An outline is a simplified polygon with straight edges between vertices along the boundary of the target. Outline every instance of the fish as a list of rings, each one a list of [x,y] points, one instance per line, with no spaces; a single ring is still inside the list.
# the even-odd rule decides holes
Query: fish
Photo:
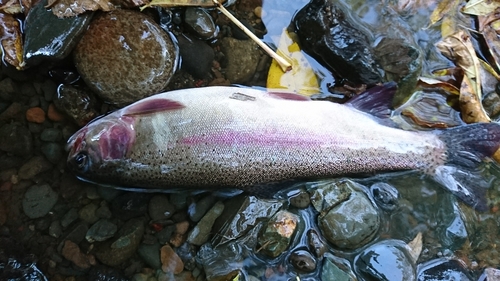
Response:
[[[195,189],[214,190],[226,187],[251,191],[270,183],[285,182],[289,180],[320,179],[342,176],[405,170],[416,170],[431,177],[463,201],[479,210],[485,210],[487,206],[485,193],[488,183],[479,173],[479,165],[492,157],[500,145],[500,125],[496,123],[471,124],[441,130],[423,131],[402,130],[390,122],[389,104],[397,87],[395,83],[387,83],[372,88],[345,104],[314,100],[297,94],[231,86],[219,86],[171,91],[146,98],[102,117],[86,125],[68,139],[68,168],[82,180],[115,187],[145,190],[174,190]]]

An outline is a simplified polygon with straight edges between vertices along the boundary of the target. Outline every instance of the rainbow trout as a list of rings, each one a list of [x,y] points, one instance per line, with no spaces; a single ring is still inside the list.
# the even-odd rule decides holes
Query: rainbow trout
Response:
[[[255,89],[232,87],[209,87],[174,91],[149,97],[105,116],[88,124],[73,135],[68,142],[68,165],[80,179],[105,185],[144,189],[197,188],[204,189],[230,187],[251,191],[258,186],[293,179],[306,179],[399,170],[419,170],[432,177],[468,204],[480,209],[485,209],[484,183],[476,173],[479,163],[498,149],[500,142],[500,125],[494,123],[469,125],[438,131],[407,131],[382,124],[380,119],[355,108],[366,106],[363,102],[355,102],[345,105],[324,101],[312,101],[298,95],[287,93],[271,93]],[[369,89],[372,97],[395,90],[394,83]]]

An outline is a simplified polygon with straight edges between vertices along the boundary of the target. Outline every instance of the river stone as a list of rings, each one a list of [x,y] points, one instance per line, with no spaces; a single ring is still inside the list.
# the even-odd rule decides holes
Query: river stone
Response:
[[[299,216],[290,212],[283,210],[276,213],[273,217],[271,217],[264,229],[258,237],[258,242],[263,253],[272,258],[275,258],[284,252],[288,247],[297,229],[297,225],[299,222]]]
[[[74,51],[74,58],[77,69],[88,86],[105,101],[120,106],[124,106],[138,100],[159,92],[167,85],[176,68],[178,53],[177,48],[167,33],[147,15],[138,11],[119,9],[107,13],[103,13],[93,20]]]
[[[160,194],[161,195],[157,195],[153,196],[149,202],[148,208],[148,212],[150,217],[152,221],[161,221],[167,219],[171,217],[175,211],[175,206],[170,203],[168,198],[166,195]]]
[[[209,238],[212,231],[212,227],[215,221],[221,214],[224,209],[224,204],[220,201],[218,201],[206,214],[190,232],[189,232],[187,240],[191,244],[199,246],[207,242]]]
[[[333,260],[329,258],[325,258],[324,260],[322,269],[321,274],[321,280],[324,281],[353,281],[357,279],[352,275],[351,270],[347,270],[347,266],[344,265]],[[341,267],[345,269],[343,269],[339,268]]]
[[[25,156],[31,154],[33,150],[33,139],[32,135],[28,129],[24,126],[18,123],[9,123],[11,124],[6,124],[0,127],[0,136],[2,136],[0,139],[0,150],[11,153],[15,155],[21,156]]]
[[[86,240],[91,243],[93,243],[96,241],[100,241],[98,242],[104,241],[112,237],[113,237],[117,230],[117,228],[116,224],[115,224],[110,221],[105,219],[101,219],[91,226],[87,232],[86,236]]]
[[[147,244],[141,243],[138,249],[138,253],[139,255],[146,264],[155,269],[160,269],[162,265],[161,262],[160,257],[160,253],[161,245],[157,242],[151,245]]]
[[[252,78],[257,68],[260,56],[260,51],[258,45],[252,41],[244,40],[244,41],[229,37],[226,37],[221,40],[221,48],[227,59],[226,74],[226,78],[232,83],[246,83]]]
[[[327,208],[321,210],[321,214],[318,218],[318,224],[323,233],[324,237],[331,243],[337,247],[345,249],[351,249],[358,248],[367,243],[374,237],[378,230],[380,223],[380,216],[373,204],[363,192],[359,191],[361,189],[358,184],[347,180],[341,180],[328,185],[318,192],[323,192],[325,198],[329,198],[338,197],[344,199]],[[348,191],[348,197],[345,193],[337,194],[342,191]],[[316,207],[318,203],[313,203]]]
[[[38,64],[44,59],[57,60],[62,59],[70,53],[78,42],[82,33],[88,26],[92,17],[93,13],[89,12],[84,13],[76,17],[59,18],[53,14],[51,10],[46,8],[47,0],[39,2],[30,9],[28,14],[24,23],[24,55],[25,61],[28,66],[32,66]]]
[[[347,12],[348,10],[337,1],[327,0],[313,0],[303,8],[295,15],[294,20],[296,32],[299,37],[301,47],[304,51],[325,64],[339,76],[355,84],[366,84],[371,85],[376,84],[382,81],[382,72],[380,66],[377,64],[375,55],[370,44],[372,40],[368,34],[363,32],[369,28],[360,24],[360,20],[353,20]]]
[[[96,257],[103,263],[110,266],[116,266],[129,259],[136,251],[144,234],[145,229],[143,221],[140,219],[131,219],[124,224],[117,234],[115,239],[106,241],[97,247],[95,253]]]
[[[379,280],[402,281],[412,281],[416,280],[416,273],[415,266],[409,253],[409,247],[402,241],[392,239],[376,243],[365,249],[356,256],[354,260],[354,267],[356,274],[364,279],[361,280]]]
[[[24,196],[22,203],[24,213],[31,219],[43,217],[50,211],[57,201],[58,197],[58,193],[52,190],[52,189],[47,183],[42,185],[34,185],[28,188]]]

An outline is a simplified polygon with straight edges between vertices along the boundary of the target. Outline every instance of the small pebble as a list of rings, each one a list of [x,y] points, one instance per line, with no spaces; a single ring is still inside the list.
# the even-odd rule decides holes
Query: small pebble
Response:
[[[26,118],[28,122],[31,122],[40,124],[44,122],[45,120],[45,113],[42,108],[38,107],[32,107],[26,111]]]
[[[64,120],[65,119],[65,115],[58,110],[53,103],[50,103],[48,108],[47,115],[48,119],[54,122],[59,122]]]
[[[20,168],[18,173],[20,179],[30,179],[34,177],[39,174],[49,170],[52,168],[52,164],[46,160],[43,156],[34,156]]]
[[[176,253],[169,245],[166,245],[161,248],[161,255],[162,269],[165,273],[169,273],[178,274],[183,271],[184,265],[182,261]]]

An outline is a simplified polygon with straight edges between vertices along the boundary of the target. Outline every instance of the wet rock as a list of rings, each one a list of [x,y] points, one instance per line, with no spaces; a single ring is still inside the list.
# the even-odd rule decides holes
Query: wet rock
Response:
[[[319,234],[313,229],[311,229],[307,231],[308,244],[310,251],[314,253],[317,258],[322,258],[325,253],[328,250],[325,244],[322,240]]]
[[[198,247],[189,243],[185,243],[181,245],[182,246],[176,248],[176,252],[179,257],[180,257],[184,264],[184,268],[185,270],[194,271],[197,269],[198,264],[196,260],[196,256],[198,249]]]
[[[9,105],[3,110],[0,109],[0,122],[3,121],[8,121],[12,119],[21,119],[25,111],[24,106],[17,102],[14,102]]]
[[[394,187],[386,183],[380,182],[374,184],[370,187],[370,191],[374,200],[378,206],[382,209],[386,211],[392,211],[396,209],[398,205],[399,194],[398,190]]]
[[[45,113],[43,109],[39,107],[32,107],[26,111],[26,118],[28,122],[31,122],[40,124],[44,122],[45,120]]]
[[[207,78],[210,74],[211,69],[215,54],[212,48],[208,44],[201,40],[192,37],[184,34],[177,37],[179,46],[180,54],[182,58],[181,67],[194,77],[200,79]]]
[[[45,157],[50,163],[55,164],[59,163],[59,161],[63,158],[64,154],[63,148],[62,148],[60,144],[52,142],[50,143],[46,143],[41,146],[41,151]]]
[[[111,202],[116,198],[121,195],[125,194],[126,192],[120,190],[107,187],[103,186],[97,186],[97,192],[101,198],[108,202]]]
[[[73,87],[73,86],[64,85],[60,85],[57,90],[57,98],[54,103],[57,108],[72,118],[79,126],[83,126],[99,115],[97,108],[97,102],[94,96],[90,91]]]
[[[358,280],[351,271],[348,261],[344,261],[337,258],[333,259],[333,257],[329,258],[325,258],[323,264],[321,275],[321,281],[353,281]]]
[[[0,280],[19,281],[43,281],[48,279],[36,265],[36,257],[24,249],[23,245],[11,238],[0,237],[0,269]]]
[[[63,113],[64,112],[59,111],[53,103],[52,103],[48,105],[47,115],[48,119],[54,122],[60,122],[66,119],[66,118]]]
[[[99,218],[96,215],[96,211],[98,207],[96,204],[92,203],[85,205],[84,207],[79,210],[78,214],[80,219],[90,224],[92,224],[98,221]]]
[[[190,226],[188,221],[184,221],[175,224],[175,228],[171,237],[169,241],[174,247],[180,247],[186,240],[187,236],[186,234]]]
[[[101,205],[96,211],[96,213],[95,213],[98,218],[110,219],[112,217],[112,213],[111,212],[106,204],[101,204]]]
[[[245,196],[239,195],[225,202],[225,210],[216,221],[213,228],[218,233],[211,242],[216,246],[220,244],[224,244],[229,241],[237,239],[245,234],[250,230],[256,226],[259,221],[272,216],[279,210],[283,204],[276,200],[270,200],[260,199],[254,196]]]
[[[230,37],[226,37],[221,40],[221,50],[225,55],[227,60],[226,73],[226,78],[232,83],[246,83],[252,78],[257,68],[260,57],[260,51],[258,46],[255,42],[247,40],[243,41]]]
[[[25,61],[28,66],[33,66],[39,63],[43,60],[59,60],[64,58],[71,52],[78,41],[82,32],[86,29],[92,17],[92,13],[85,13],[77,17],[69,17],[61,19],[54,15],[51,10],[46,8],[47,1],[40,1],[30,9],[28,14],[24,23],[24,55]]]
[[[290,201],[291,206],[293,206],[297,208],[303,209],[308,207],[310,203],[310,194],[305,191],[301,191],[291,196]]]
[[[131,192],[127,192],[119,196],[114,199],[111,204],[111,210],[114,216],[123,220],[127,220],[144,215],[147,211],[148,207],[148,203],[151,197],[149,194]]]
[[[167,219],[171,217],[175,211],[175,207],[171,204],[167,196],[165,195],[154,195],[149,202],[148,208],[148,212],[150,217],[152,221],[161,221]]]
[[[72,223],[78,219],[79,215],[78,216],[78,211],[76,208],[72,208],[67,212],[65,213],[61,220],[61,226],[64,228],[66,228]]]
[[[161,248],[161,254],[162,270],[167,273],[169,273],[177,274],[183,271],[184,265],[182,261],[172,248],[167,244]]]
[[[383,37],[374,49],[374,53],[376,56],[378,62],[385,71],[385,79],[388,81],[396,81],[398,84],[398,88],[394,98],[393,103],[398,105],[403,103],[413,91],[418,78],[421,74],[422,68],[422,57],[416,44],[411,44],[405,39]]]
[[[125,277],[116,269],[107,267],[100,265],[96,266],[93,266],[90,270],[88,276],[88,280],[103,281],[130,281],[130,279]]]
[[[49,170],[52,168],[52,164],[46,160],[43,156],[36,156],[32,158],[27,162],[19,169],[18,174],[20,179],[30,179],[34,177],[39,174]]]
[[[33,138],[30,132],[26,127],[21,125],[18,123],[10,123],[4,125],[0,127],[0,135],[2,136],[0,139],[0,150],[20,156],[24,156],[32,154],[33,150]]]
[[[316,261],[312,254],[307,251],[303,250],[297,250],[292,253],[289,258],[290,263],[292,264],[295,269],[301,272],[307,272],[305,273],[313,272],[316,268]]]
[[[483,273],[479,278],[478,281],[499,281],[500,279],[500,270],[495,268],[486,268]]]
[[[196,34],[202,39],[207,40],[216,37],[218,33],[218,29],[209,13],[204,8],[194,7],[188,7],[185,11],[184,17],[184,21],[187,28]]]
[[[92,243],[96,241],[102,242],[112,237],[113,237],[117,230],[117,225],[108,220],[105,219],[101,219],[91,226],[87,232],[86,237],[85,237],[88,242]]]
[[[184,192],[180,192],[178,193],[174,193],[170,194],[170,202],[174,205],[176,209],[182,209],[186,207],[187,207],[187,199],[189,195],[188,193]]]
[[[62,233],[62,227],[60,221],[57,220],[52,222],[49,228],[49,235],[55,238],[59,238]]]
[[[368,35],[363,32],[368,29],[353,21],[340,4],[334,1],[313,0],[296,14],[293,20],[295,24],[297,36],[299,36],[301,48],[309,54],[330,67],[330,69],[340,77],[344,78],[356,84],[367,84],[372,85],[382,81],[380,66],[376,62],[375,56],[370,45],[371,40]]]
[[[218,201],[206,214],[190,232],[189,232],[187,240],[191,244],[199,246],[203,244],[208,241],[212,232],[212,227],[215,221],[221,214],[224,209],[224,204],[220,201]]]
[[[415,265],[412,261],[412,257],[408,253],[409,250],[407,246],[403,241],[397,240],[387,240],[385,241],[379,242],[365,249],[356,256],[354,260],[354,266],[357,275],[369,280],[371,279],[393,281],[402,280],[416,280]]]
[[[52,190],[52,189],[47,183],[42,185],[34,185],[28,188],[24,196],[22,203],[24,213],[31,219],[43,217],[50,211],[57,201],[58,197],[58,193]]]
[[[40,136],[40,138],[42,141],[49,142],[54,142],[62,140],[62,131],[56,128],[47,128],[43,130]]]
[[[287,211],[279,211],[269,220],[266,226],[258,238],[258,241],[263,253],[273,258],[277,257],[287,249],[298,224],[299,220],[298,216]]]
[[[451,280],[470,281],[475,280],[461,262],[456,260],[450,260],[443,258],[442,259],[432,260],[418,266],[418,272],[417,281],[440,281]]]
[[[58,246],[58,251],[62,251],[62,249],[64,245],[64,241],[68,240],[74,242],[72,243],[78,244],[82,242],[85,238],[85,236],[88,230],[87,224],[85,223],[79,223],[73,227],[63,238]]]
[[[494,116],[498,115],[499,112],[500,114],[500,95],[496,92],[491,92],[484,96],[482,102],[484,109],[488,114],[488,116]]]
[[[143,221],[140,219],[131,219],[124,224],[119,231],[114,239],[106,241],[97,247],[95,253],[96,257],[103,263],[110,266],[116,266],[129,259],[136,251],[139,245],[145,230]]]
[[[89,268],[91,265],[88,256],[82,253],[78,245],[69,240],[65,240],[63,248],[62,251],[62,255],[67,259],[73,262],[77,267],[85,269]]]
[[[12,101],[18,90],[18,86],[16,84],[10,77],[7,77],[7,78],[0,80],[0,99],[7,101]]]
[[[147,265],[155,269],[161,269],[162,266],[160,258],[160,253],[161,245],[157,242],[155,243],[150,245],[142,243],[140,245],[138,249],[138,254]]]
[[[242,29],[232,22],[230,22],[230,25],[232,36],[233,37],[239,40],[249,40],[250,38],[248,36]],[[255,34],[255,29],[247,20],[243,19],[241,19],[240,22],[249,30],[253,33]]]
[[[192,203],[189,207],[188,209],[188,213],[190,218],[193,222],[198,222],[215,203],[216,202],[216,198],[214,196],[210,195],[204,197],[196,202]]]
[[[318,217],[318,225],[327,240],[337,247],[347,249],[357,248],[369,242],[375,235],[379,229],[380,221],[380,217],[376,209],[366,195],[361,191],[362,187],[358,184],[349,180],[339,180],[329,183],[327,183],[320,187],[312,194],[311,198],[313,205],[320,213]],[[356,213],[351,211],[356,209]]]
[[[119,9],[100,15],[94,19],[76,47],[74,53],[75,64],[83,79],[89,87],[105,101],[119,106],[123,106],[161,91],[168,83],[176,68],[178,53],[177,48],[168,35],[153,20],[143,13],[136,11]]]

